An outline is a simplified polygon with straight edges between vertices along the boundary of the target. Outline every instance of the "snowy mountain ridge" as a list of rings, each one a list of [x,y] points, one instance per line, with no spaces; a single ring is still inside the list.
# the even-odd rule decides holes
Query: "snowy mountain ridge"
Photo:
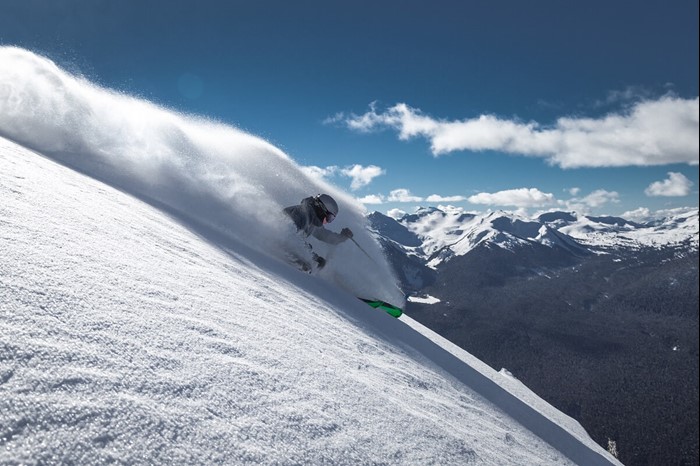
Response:
[[[624,249],[629,250],[648,248],[684,247],[693,250],[698,250],[698,208],[690,209],[661,218],[648,220],[641,224],[616,217],[597,217],[582,215],[572,212],[553,212],[542,214],[532,220],[513,213],[500,211],[477,214],[465,213],[460,210],[429,207],[393,220],[376,211],[368,216],[375,232],[409,255],[423,260],[433,270],[452,257],[465,255],[479,246],[493,246],[508,250],[535,244],[564,249],[574,254],[604,254]]]

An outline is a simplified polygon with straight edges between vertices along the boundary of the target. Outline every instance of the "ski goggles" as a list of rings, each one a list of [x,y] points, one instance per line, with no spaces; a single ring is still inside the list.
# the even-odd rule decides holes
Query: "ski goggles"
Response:
[[[326,207],[322,202],[317,200],[317,204],[322,210],[324,214],[323,222],[324,224],[331,223],[335,218],[335,214],[329,211]]]

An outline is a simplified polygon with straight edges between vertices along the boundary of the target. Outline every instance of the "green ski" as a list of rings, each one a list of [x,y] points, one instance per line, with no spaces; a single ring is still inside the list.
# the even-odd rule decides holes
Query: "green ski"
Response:
[[[371,299],[357,298],[374,308],[383,310],[392,316],[396,318],[400,317],[403,312],[400,308],[386,302],[379,300]]]

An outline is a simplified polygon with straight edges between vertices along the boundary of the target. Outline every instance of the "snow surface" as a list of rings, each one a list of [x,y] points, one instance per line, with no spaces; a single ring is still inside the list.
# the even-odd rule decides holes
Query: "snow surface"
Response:
[[[627,247],[631,248],[650,247],[661,247],[677,245],[687,243],[691,249],[698,249],[700,225],[698,218],[698,209],[680,212],[670,217],[659,219],[637,227],[626,225],[612,228],[608,225],[602,224],[582,215],[573,223],[558,229],[563,233],[575,238],[584,244],[607,248]]]
[[[0,140],[0,464],[245,464],[331,463],[336,464],[620,464],[588,436],[576,421],[553,409],[516,380],[505,377],[409,318],[395,319],[362,303],[353,296],[363,290],[388,300],[397,298],[392,272],[378,252],[374,273],[365,273],[367,258],[348,247],[329,254],[329,271],[318,276],[305,275],[279,261],[286,230],[269,220],[288,199],[320,188],[335,195],[362,245],[374,253],[379,247],[362,228],[362,213],[344,195],[303,176],[303,170],[277,148],[232,128],[177,114],[136,99],[104,90],[64,72],[47,60],[20,49],[0,47]]]
[[[422,303],[423,304],[435,304],[441,302],[440,299],[434,297],[430,295],[425,295],[427,296],[409,296],[407,300],[410,302]]]
[[[1,408],[0,463],[165,463],[169,464],[330,462],[344,464],[380,462],[400,464],[569,464],[565,455],[605,464],[608,458],[577,424],[522,388],[508,391],[505,383],[480,386],[499,377],[496,372],[472,358],[469,365],[459,358],[449,359],[437,336],[422,340],[413,327],[430,336],[431,332],[407,318],[399,321],[369,307],[320,278],[302,274],[208,228],[192,225],[0,138],[3,259],[0,266]]]

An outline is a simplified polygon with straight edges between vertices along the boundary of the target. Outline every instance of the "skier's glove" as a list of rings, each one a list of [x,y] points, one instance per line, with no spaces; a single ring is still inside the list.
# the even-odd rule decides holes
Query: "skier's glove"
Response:
[[[340,233],[342,235],[348,238],[352,238],[353,236],[353,235],[352,231],[348,228],[343,228]]]
[[[326,261],[323,257],[316,255],[318,254],[313,253],[313,258],[314,260],[317,264],[317,269],[321,269],[326,265]]]

